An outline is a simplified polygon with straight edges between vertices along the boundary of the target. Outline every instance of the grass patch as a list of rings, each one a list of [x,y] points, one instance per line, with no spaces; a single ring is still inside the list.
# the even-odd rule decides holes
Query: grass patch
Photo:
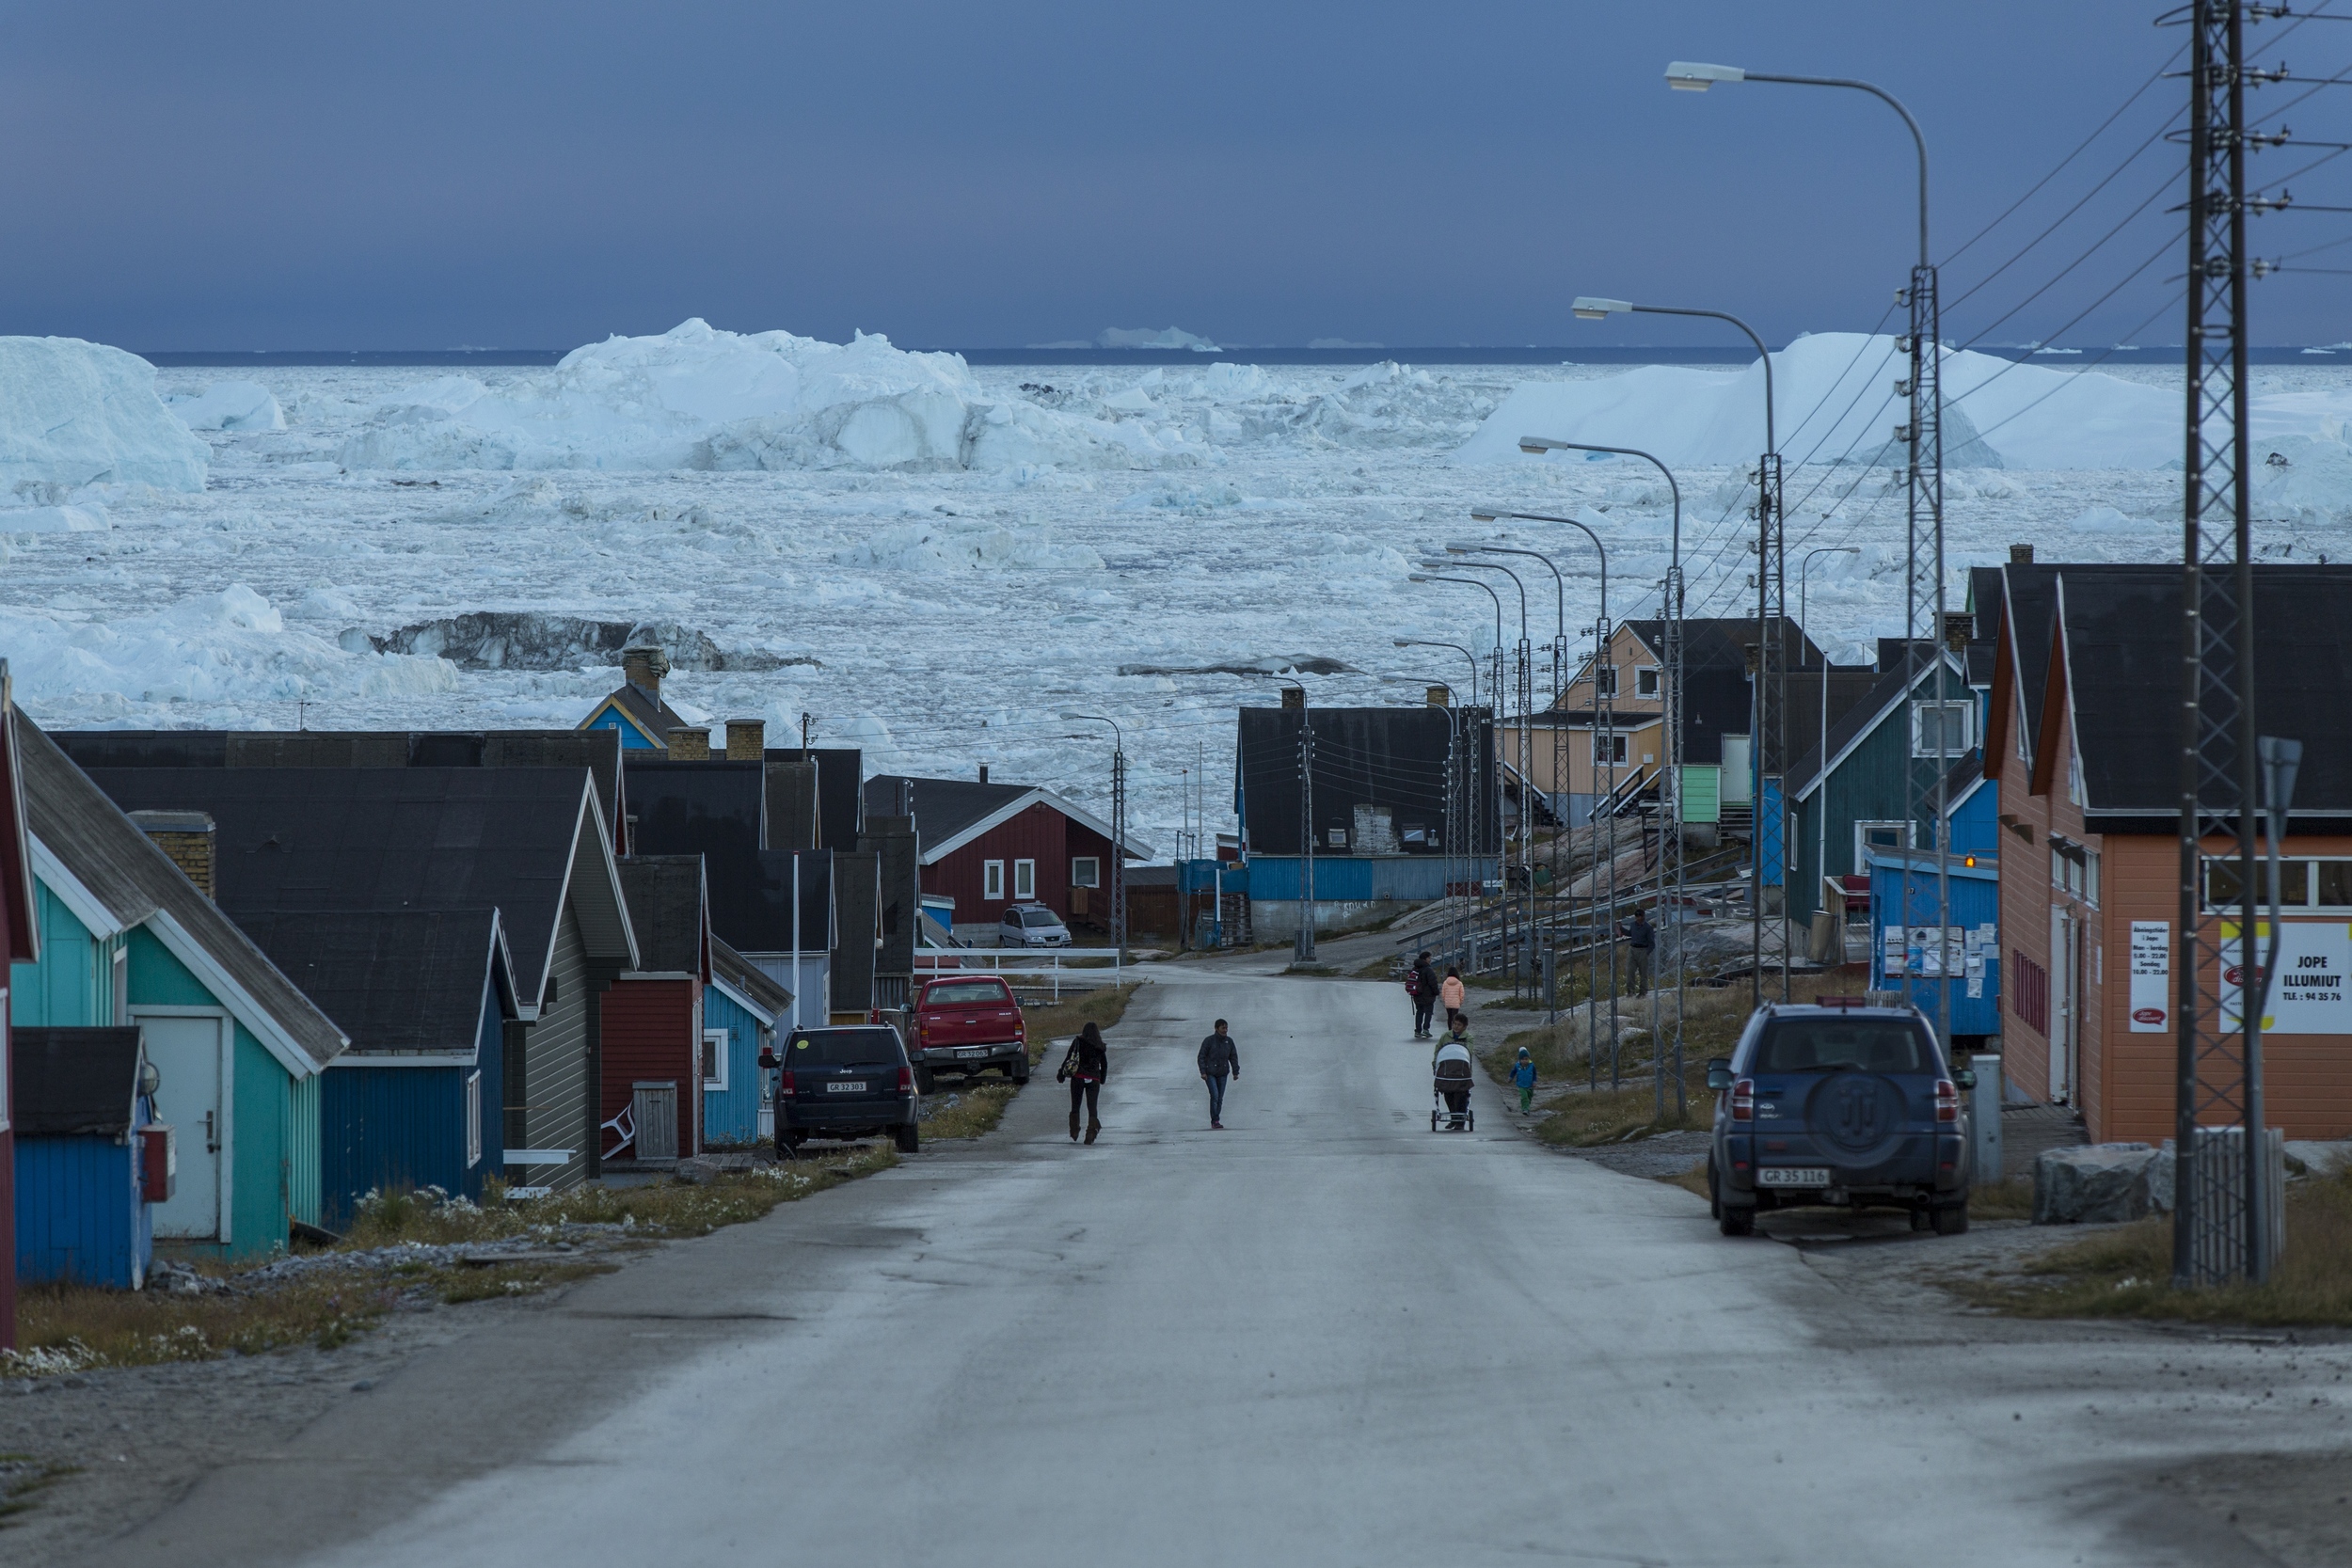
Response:
[[[532,1293],[546,1288],[615,1271],[617,1264],[582,1259],[578,1261],[507,1264],[437,1272],[438,1296],[448,1305]]]
[[[925,1141],[977,1138],[996,1128],[1017,1088],[1008,1081],[995,1080],[971,1084],[956,1092],[953,1104],[945,1104],[920,1124]]]
[[[1033,1064],[1040,1062],[1050,1040],[1075,1036],[1089,1021],[1106,1030],[1120,1022],[1138,988],[1138,983],[1131,982],[1112,988],[1102,988],[1058,1003],[1025,1006],[1023,1011]]]
[[[343,1275],[306,1279],[264,1291],[190,1295],[128,1291],[50,1282],[22,1287],[19,1298],[19,1352],[0,1354],[0,1366],[17,1373],[55,1374],[102,1366],[131,1366],[208,1359],[231,1351],[249,1355],[308,1342],[330,1349],[369,1327],[393,1307],[412,1280]]]
[[[1669,1184],[1678,1186],[1703,1198],[1712,1199],[1707,1178],[1707,1159],[1701,1158],[1693,1163],[1687,1170],[1672,1176],[1659,1179]]]
[[[2183,1291],[2170,1287],[2172,1218],[2158,1214],[2052,1251],[2024,1265],[2021,1275],[1950,1282],[1963,1298],[2021,1316],[2038,1318],[2120,1317],[2273,1326],[2352,1326],[2352,1173],[2292,1182],[2286,1196],[2286,1243],[2269,1283]]]
[[[2000,1182],[1975,1186],[1971,1190],[1969,1207],[1972,1217],[1978,1219],[2030,1219],[2033,1207],[2033,1183],[2030,1176],[2019,1176]]]
[[[1361,966],[1348,977],[1359,980],[1393,982],[1401,986],[1404,977],[1399,959],[1392,958],[1375,958]]]
[[[1666,1086],[1664,1117],[1656,1115],[1656,1090],[1649,1068],[1645,1063],[1637,1075],[1629,1074],[1624,1088],[1569,1095],[1553,1103],[1549,1114],[1534,1130],[1539,1140],[1550,1144],[1577,1148],[1629,1141],[1667,1132],[1704,1130],[1712,1125],[1714,1095],[1705,1087],[1703,1068],[1686,1073],[1683,1110],[1677,1114],[1671,1082]]]

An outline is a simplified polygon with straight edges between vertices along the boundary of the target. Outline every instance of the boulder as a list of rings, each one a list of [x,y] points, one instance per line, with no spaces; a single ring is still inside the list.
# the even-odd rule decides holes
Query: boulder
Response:
[[[2033,1224],[2113,1223],[2133,1220],[2169,1207],[2171,1161],[2142,1142],[2061,1148],[2045,1150],[2035,1160]]]
[[[724,1171],[724,1167],[717,1162],[707,1157],[695,1156],[679,1160],[672,1172],[674,1179],[680,1183],[699,1185],[715,1181]]]

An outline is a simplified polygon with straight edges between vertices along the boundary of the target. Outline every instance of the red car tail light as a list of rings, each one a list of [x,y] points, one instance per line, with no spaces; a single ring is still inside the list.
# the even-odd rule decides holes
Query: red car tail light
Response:
[[[778,1098],[796,1098],[795,1072],[790,1069],[785,1069],[780,1074],[778,1087]]]
[[[1733,1121],[1753,1121],[1755,1109],[1754,1080],[1742,1078],[1734,1083],[1731,1098],[1731,1114]]]
[[[1935,1120],[1940,1123],[1955,1123],[1959,1120],[1960,1101],[1959,1091],[1955,1082],[1940,1079],[1935,1083]]]
[[[912,1091],[914,1086],[914,1071],[911,1066],[901,1065],[898,1069],[898,1088],[902,1092]]]

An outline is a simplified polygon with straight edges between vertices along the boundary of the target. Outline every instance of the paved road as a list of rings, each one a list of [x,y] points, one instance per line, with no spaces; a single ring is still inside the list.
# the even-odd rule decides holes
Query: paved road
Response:
[[[1507,1131],[1495,1095],[1476,1133],[1431,1134],[1425,1058],[1391,988],[1193,971],[1147,990],[1118,1031],[1101,1144],[1073,1147],[1054,1085],[1041,1078],[998,1133],[705,1239],[433,1352],[320,1422],[285,1456],[225,1468],[107,1561],[390,1564],[845,1562],[1055,1565],[1632,1563],[1756,1564],[2272,1562],[2147,1481],[2169,1454],[2343,1440],[2341,1354],[2171,1414],[2187,1396],[2157,1368],[2180,1341],[1897,1312],[1824,1281],[1788,1245],[1721,1240],[1689,1195],[1543,1152]],[[1245,1067],[1222,1133],[1208,1131],[1192,1050],[1216,1012],[1234,1018]]]

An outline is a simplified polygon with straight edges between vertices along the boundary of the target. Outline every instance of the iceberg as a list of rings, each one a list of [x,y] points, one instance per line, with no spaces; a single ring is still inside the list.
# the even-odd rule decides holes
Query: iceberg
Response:
[[[155,389],[155,370],[147,361],[118,348],[68,338],[0,337],[0,491],[47,502],[64,499],[61,492],[96,483],[143,484],[169,491],[201,492],[207,481],[211,450],[170,413]]]
[[[858,333],[849,344],[828,343],[781,331],[742,334],[715,329],[697,317],[660,336],[612,339],[572,351],[548,374],[522,377],[494,390],[469,376],[443,376],[383,400],[341,451],[342,466],[356,469],[792,470],[841,467],[913,471],[992,468],[1025,464],[1143,468],[1200,464],[1212,455],[1205,442],[1138,420],[1110,421],[999,399],[983,388],[959,355],[899,351],[883,336]]]
[[[1218,344],[1172,325],[1164,329],[1132,328],[1107,328],[1095,339],[1095,346],[1107,349],[1148,350],[1189,350],[1200,353],[1222,353]]]
[[[191,431],[246,431],[285,429],[286,421],[278,403],[266,388],[250,381],[234,380],[212,383],[201,394],[175,394],[164,400],[173,415]]]
[[[1946,465],[2047,470],[2159,468],[2180,458],[2181,406],[2178,392],[2088,371],[2060,371],[1967,351],[1943,351]],[[1728,372],[1673,366],[1647,366],[1595,380],[1524,384],[1515,390],[1455,452],[1459,463],[1486,463],[1517,457],[1518,437],[1535,436],[1645,450],[1672,467],[1751,466],[1764,447],[1762,367]],[[1787,462],[1891,464],[1903,461],[1896,429],[1908,420],[1908,402],[1894,390],[1909,368],[1893,337],[1828,332],[1801,338],[1772,356],[1778,445]]]

